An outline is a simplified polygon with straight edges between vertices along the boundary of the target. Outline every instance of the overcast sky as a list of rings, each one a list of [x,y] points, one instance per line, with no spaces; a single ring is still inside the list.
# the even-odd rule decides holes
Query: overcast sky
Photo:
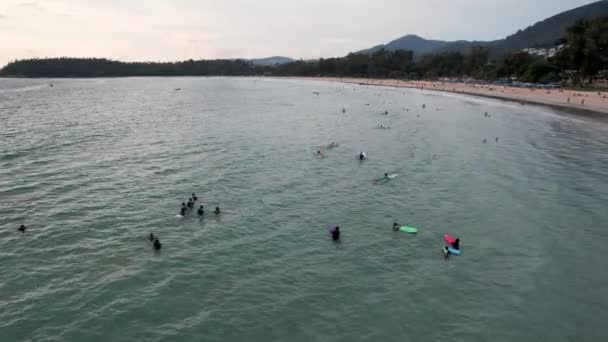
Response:
[[[447,40],[489,40],[501,38],[538,21],[563,11],[594,2],[587,0],[255,0],[14,0],[0,0],[0,66],[18,58],[67,56],[82,57],[104,57],[123,60],[153,60],[158,61],[208,58],[259,57],[282,55],[297,58],[310,58],[338,56],[392,40],[406,34],[417,34],[427,38]]]

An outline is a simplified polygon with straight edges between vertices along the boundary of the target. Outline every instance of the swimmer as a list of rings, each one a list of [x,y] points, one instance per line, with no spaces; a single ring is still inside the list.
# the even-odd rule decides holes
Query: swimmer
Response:
[[[192,209],[194,205],[194,203],[191,197],[188,201],[187,206],[188,208]]]
[[[182,206],[180,210],[180,215],[183,216],[187,213],[188,209],[185,203],[182,203]]]
[[[152,243],[155,239],[155,235],[153,233],[149,233],[149,239]]]
[[[216,207],[214,211],[215,216],[216,215],[218,215],[222,212],[221,211],[219,207]]]
[[[21,233],[25,233],[25,232],[27,228],[26,226],[22,224],[18,229]]]
[[[486,143],[487,141],[487,139],[483,139],[483,141],[481,142]]]
[[[197,212],[197,213],[199,216],[203,216],[204,214],[204,210],[203,205],[201,205]]]
[[[374,183],[378,183],[384,181],[389,181],[390,179],[389,175],[387,174],[389,173],[385,173],[383,177],[376,179],[373,180]]]
[[[331,232],[332,238],[334,241],[338,241],[340,238],[340,230],[339,226],[336,226]]]
[[[398,231],[400,228],[399,224],[396,222],[395,222],[393,226],[393,231]]]
[[[158,238],[155,238],[153,245],[153,248],[157,251],[158,251],[162,248],[162,244],[160,242]]]
[[[366,157],[364,153],[362,152],[361,151],[358,157],[361,161],[362,160],[366,159]]]
[[[196,197],[195,193],[192,193],[192,198],[194,202],[196,202],[198,198]]]

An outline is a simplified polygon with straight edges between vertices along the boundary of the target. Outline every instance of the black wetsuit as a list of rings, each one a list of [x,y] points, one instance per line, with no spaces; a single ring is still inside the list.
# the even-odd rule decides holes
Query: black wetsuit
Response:
[[[452,248],[453,248],[457,250],[461,249],[459,247],[459,241],[454,241],[452,244]]]
[[[334,229],[336,230],[333,230],[331,234],[332,234],[332,238],[334,241],[338,241],[340,238],[340,231],[338,229]]]
[[[162,248],[162,244],[160,243],[159,239],[155,239],[153,246],[155,250],[160,250]]]
[[[197,212],[198,215],[201,216],[205,213],[204,212],[203,208],[199,208]]]

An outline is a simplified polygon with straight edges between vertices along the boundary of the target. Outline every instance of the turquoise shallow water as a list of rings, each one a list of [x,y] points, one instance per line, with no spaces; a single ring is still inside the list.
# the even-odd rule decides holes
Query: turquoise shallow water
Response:
[[[83,80],[0,80],[0,341],[555,341],[599,341],[608,339],[608,271],[603,257],[608,253],[608,124],[536,107],[430,92],[306,81],[242,78],[127,78]],[[208,210],[219,204],[226,212],[220,216],[175,218],[180,204],[194,191]],[[446,231],[462,238],[463,255],[445,260],[441,257],[442,236]],[[392,232],[394,221],[420,228],[418,235]],[[342,226],[342,243],[331,242],[326,231],[333,223]],[[154,253],[146,237],[153,231],[164,245],[161,254]],[[315,157],[316,146],[339,143],[323,160]],[[373,185],[372,180],[387,172],[399,175],[386,184]],[[15,230],[22,222],[30,228],[23,236]],[[361,164],[355,157],[362,150],[370,158]]]

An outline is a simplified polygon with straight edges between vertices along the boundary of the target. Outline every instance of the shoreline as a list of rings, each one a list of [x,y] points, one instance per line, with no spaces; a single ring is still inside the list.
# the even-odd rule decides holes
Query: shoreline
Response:
[[[497,85],[466,84],[461,82],[423,81],[406,81],[394,79],[341,78],[337,77],[287,77],[292,79],[307,80],[312,80],[369,86],[382,86],[426,90],[487,98],[518,103],[544,106],[572,114],[580,115],[608,120],[608,93],[602,92],[586,92],[558,89],[547,90],[543,89],[516,88]]]

